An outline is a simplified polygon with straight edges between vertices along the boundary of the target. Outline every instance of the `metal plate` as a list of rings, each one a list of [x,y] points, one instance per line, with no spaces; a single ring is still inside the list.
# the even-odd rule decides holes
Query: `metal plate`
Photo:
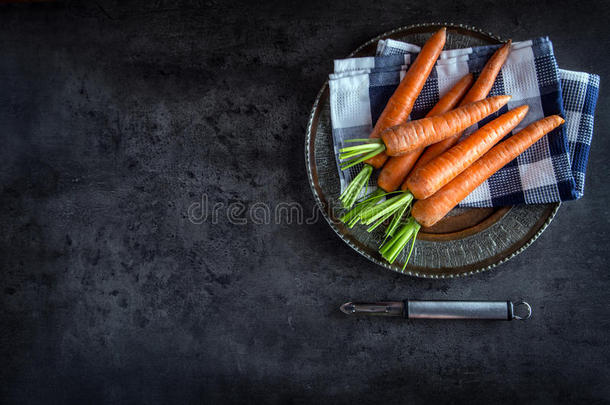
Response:
[[[551,221],[559,208],[559,203],[538,205],[524,205],[511,207],[472,209],[454,209],[446,218],[430,229],[421,229],[415,249],[405,273],[413,276],[433,278],[453,277],[473,274],[490,269],[522,252],[541,234]],[[310,185],[319,208],[335,232],[352,248],[370,260],[390,270],[402,272],[404,254],[391,265],[384,261],[377,250],[382,240],[382,228],[368,234],[362,225],[349,229],[338,220],[342,212],[338,201],[340,186],[333,149],[330,116],[328,81],[320,91],[313,106],[306,134],[305,155]],[[460,25],[435,23],[415,25],[396,29],[371,39],[348,56],[373,56],[379,39],[391,38],[421,45],[442,26],[448,27],[445,49],[451,49],[490,44],[502,43],[500,38],[472,27]]]

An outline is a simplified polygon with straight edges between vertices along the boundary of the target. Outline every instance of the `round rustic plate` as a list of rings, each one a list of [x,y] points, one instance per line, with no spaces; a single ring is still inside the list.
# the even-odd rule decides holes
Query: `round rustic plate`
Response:
[[[525,249],[541,234],[551,221],[559,208],[559,203],[539,205],[525,205],[499,208],[455,209],[443,220],[431,228],[425,228],[420,232],[412,257],[404,273],[415,276],[436,278],[462,276],[487,270],[514,257]],[[349,229],[338,219],[342,213],[338,199],[340,192],[340,184],[335,161],[331,128],[328,82],[326,82],[319,93],[313,106],[307,130],[305,152],[309,181],[315,198],[324,216],[335,231],[349,246],[372,261],[390,270],[401,272],[406,254],[401,255],[392,266],[384,261],[377,251],[382,241],[383,229],[368,234],[365,227],[359,226]],[[448,27],[445,49],[451,49],[501,43],[501,38],[473,27],[451,24],[421,24],[396,29],[372,39],[353,52],[349,57],[370,56],[375,54],[377,42],[381,39],[391,38],[421,45],[442,26]]]

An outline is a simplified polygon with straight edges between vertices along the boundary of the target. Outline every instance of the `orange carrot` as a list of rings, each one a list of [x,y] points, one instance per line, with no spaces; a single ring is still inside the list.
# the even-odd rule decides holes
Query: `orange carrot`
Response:
[[[374,128],[369,138],[379,138],[382,132],[388,128],[405,122],[411,113],[413,106],[423,87],[445,44],[446,36],[446,29],[444,26],[430,38],[423,47],[413,63],[408,70],[378,119]],[[376,168],[381,168],[387,159],[386,155],[382,153],[369,159],[365,162]]]
[[[379,174],[377,181],[377,185],[386,192],[392,192],[398,189],[401,183],[414,165],[423,151],[423,147],[417,151],[411,152],[401,156],[393,156],[384,164],[383,168]]]
[[[377,181],[378,189],[367,196],[365,200],[341,218],[350,228],[360,221],[364,214],[373,210],[377,211],[382,210],[381,214],[377,213],[373,216],[378,217],[376,223],[368,229],[373,230],[391,216],[395,216],[386,230],[386,235],[390,236],[399,225],[402,217],[411,203],[413,196],[409,193],[401,193],[379,206],[377,204],[385,194],[395,191],[413,166],[424,148],[401,156],[392,157],[385,163]],[[443,113],[448,111],[455,107],[473,82],[473,74],[467,74],[451,89],[446,93],[428,113],[427,117]],[[371,165],[365,165],[361,172],[350,184],[340,198],[342,202],[353,204],[352,197],[355,201],[355,186],[360,190],[368,179],[366,170],[372,171]],[[383,207],[390,205],[387,210]]]
[[[413,205],[412,214],[416,221],[423,226],[430,227],[437,222],[488,178],[504,166],[513,160],[546,134],[565,122],[559,115],[553,115],[542,119],[531,124],[516,134],[506,140],[499,143],[450,182],[430,197],[423,200],[419,200]]]
[[[461,104],[466,104],[471,102],[478,101],[484,98],[488,95],[492,88],[496,78],[509,55],[512,43],[512,40],[510,40],[495,52],[486,64],[480,74],[477,80],[471,89],[464,98]]]
[[[379,175],[377,182],[378,186],[387,192],[395,191],[409,173],[417,161],[424,149],[421,149],[401,156],[395,156],[390,158],[385,164]],[[457,82],[436,104],[428,113],[426,117],[435,116],[447,112],[456,107],[459,102],[466,93],[474,81],[473,74],[469,73]]]
[[[477,102],[471,103],[437,116],[425,118],[389,128],[382,133],[381,137],[387,154],[391,156],[399,156],[440,141],[460,132],[499,109],[508,102],[511,96],[503,95],[488,98]]]
[[[510,52],[512,42],[510,39],[505,45],[500,48],[493,54],[484,67],[475,83],[459,105],[463,105],[484,99],[489,93],[496,79]],[[460,133],[428,147],[418,161],[413,171],[424,165],[450,148],[458,142],[462,134]]]
[[[521,122],[530,108],[526,104],[512,110],[502,115],[476,131],[463,141],[418,169],[406,181],[407,188],[417,200],[428,198],[462,172],[490,149]]]
[[[468,73],[462,78],[442,97],[439,100],[433,108],[427,113],[426,117],[430,117],[442,114],[455,108],[471,87],[475,78],[472,73]]]
[[[428,169],[419,177],[416,173],[417,181],[413,185],[415,192],[404,187],[402,192],[378,204],[372,204],[360,210],[358,215],[363,224],[367,225],[374,224],[368,230],[373,230],[393,214],[394,218],[386,230],[386,235],[391,236],[396,230],[402,216],[414,198],[422,198],[435,192],[450,181],[486,152],[505,135],[513,129],[523,118],[528,110],[528,106],[522,106],[493,121],[467,139],[464,143],[458,145],[453,149],[438,157]],[[418,152],[411,152],[404,156],[412,156]],[[423,171],[427,165],[417,171]]]

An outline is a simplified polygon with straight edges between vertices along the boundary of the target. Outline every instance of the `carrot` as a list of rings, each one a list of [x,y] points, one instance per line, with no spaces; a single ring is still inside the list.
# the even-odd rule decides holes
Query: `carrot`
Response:
[[[395,191],[414,166],[424,149],[422,149],[400,156],[391,157],[385,164],[379,175],[377,182],[378,186],[387,192]],[[456,107],[459,102],[466,93],[474,81],[473,74],[469,73],[457,82],[436,104],[427,114],[426,118],[447,112]]]
[[[496,51],[488,61],[481,72],[477,80],[471,89],[466,95],[461,104],[465,104],[483,99],[488,95],[492,88],[496,78],[509,55],[512,43],[512,40],[510,40]]]
[[[377,121],[369,138],[374,139],[379,138],[382,131],[389,127],[405,122],[411,113],[413,106],[445,44],[447,28],[443,27],[428,40],[391,97]],[[366,163],[364,167],[340,195],[339,199],[344,207],[348,209],[352,208],[362,189],[368,182],[373,168],[382,168],[388,157],[383,153],[383,149],[369,144],[364,153],[346,154],[339,155],[341,159],[358,156],[350,161],[341,165],[343,170],[362,162]]]
[[[487,98],[483,100],[471,103],[437,116],[425,118],[389,128],[382,133],[381,137],[388,155],[393,156],[398,156],[440,141],[450,136],[460,132],[499,109],[508,102],[511,97],[506,95]]]
[[[380,139],[351,139],[350,142],[363,142],[363,144],[340,149],[339,159],[347,161],[342,164],[342,168],[350,167],[384,151],[391,156],[400,156],[440,141],[460,132],[490,114],[498,110],[507,103],[511,96],[501,95],[468,104],[437,116],[429,117],[388,128],[382,134]]]
[[[463,77],[443,96],[439,100],[431,110],[426,115],[426,117],[430,117],[442,114],[455,108],[465,95],[473,84],[474,76],[472,73],[468,73]]]
[[[510,39],[505,45],[500,48],[493,54],[484,67],[475,83],[459,105],[463,105],[484,99],[490,92],[496,79],[510,52],[512,42]],[[447,150],[457,143],[461,136],[461,132],[459,134],[432,145],[427,148],[414,167],[413,172],[434,158]]]
[[[386,194],[396,190],[423,150],[424,149],[398,157],[393,157],[386,162],[377,180],[378,189],[344,215],[340,219],[351,228],[360,221],[362,213],[372,209]],[[455,86],[446,93],[429,112],[426,116],[430,116],[446,112],[455,107],[473,82],[473,74],[468,74],[457,82]],[[340,200],[344,206],[352,207],[361,190],[368,181],[372,170],[371,165],[364,165],[363,169],[352,181],[341,195]],[[412,195],[405,198],[395,197],[392,202],[400,201],[401,206],[396,205],[382,217],[378,218],[377,224],[369,229],[373,229],[394,214],[394,218],[385,232],[389,235],[399,225],[399,221],[412,201]]]
[[[559,115],[553,115],[542,119],[531,124],[516,134],[494,147],[459,175],[429,198],[423,200],[419,200],[413,205],[412,214],[416,221],[423,226],[430,227],[440,220],[452,209],[487,179],[522,153],[546,134],[565,122]]]
[[[393,156],[384,164],[383,168],[379,174],[377,181],[377,186],[387,192],[391,192],[396,190],[414,165],[423,151],[423,148],[416,151],[400,156]]]
[[[408,118],[412,110],[413,106],[436,62],[445,44],[446,38],[446,28],[443,27],[433,35],[425,44],[391,97],[382,113],[378,119],[374,128],[370,136],[372,138],[379,138],[381,134],[385,129],[405,122]],[[367,160],[366,163],[378,169],[382,167],[388,157],[384,154],[379,154]]]
[[[417,200],[421,200],[429,197],[467,168],[490,149],[521,122],[530,108],[526,105],[522,105],[502,115],[476,131],[463,141],[418,169],[406,180],[407,188]]]
[[[479,159],[429,198],[416,201],[412,208],[410,217],[401,228],[393,231],[389,240],[383,243],[379,250],[381,254],[389,263],[393,263],[404,248],[411,242],[410,250],[403,266],[403,271],[406,266],[412,253],[417,235],[422,226],[430,227],[440,220],[452,209],[487,179],[522,153],[546,134],[565,122],[560,116],[554,115],[542,119],[531,124],[516,134],[495,146]]]
[[[441,115],[427,118],[417,121],[413,121],[401,126],[402,129],[411,125],[411,131],[407,134],[416,137],[430,137],[440,134],[446,136],[460,129],[451,129],[456,125],[462,125],[464,129],[471,124],[467,121],[475,122],[507,102],[510,96],[497,96],[479,102],[473,103]],[[372,231],[391,216],[396,216],[386,231],[386,236],[391,236],[396,229],[400,219],[414,198],[412,193],[407,190],[379,204],[368,204],[366,208],[357,207],[359,211],[358,219],[354,219],[354,224],[359,220],[366,225],[373,225],[367,230]],[[454,176],[464,169],[465,165],[452,171],[447,175]],[[459,166],[461,161],[451,162],[444,168],[450,168],[452,164]],[[423,126],[426,130],[421,130],[415,123],[426,122]],[[485,137],[474,138],[479,142],[486,141]],[[384,145],[377,145],[365,144],[364,147],[375,147]],[[379,197],[378,189],[376,194],[371,197]],[[474,141],[470,143],[477,145]],[[451,180],[452,176],[446,179]]]

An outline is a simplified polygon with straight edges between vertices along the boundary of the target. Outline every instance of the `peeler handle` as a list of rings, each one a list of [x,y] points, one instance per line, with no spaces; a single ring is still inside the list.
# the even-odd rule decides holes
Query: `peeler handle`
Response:
[[[523,320],[528,319],[531,315],[531,308],[529,304],[525,302],[519,302],[514,304],[510,301],[453,301],[433,300],[435,301],[406,300],[404,313],[406,318],[411,319],[463,319],[498,320]],[[515,314],[514,308],[521,305],[525,306],[528,312],[526,316],[522,317]]]

